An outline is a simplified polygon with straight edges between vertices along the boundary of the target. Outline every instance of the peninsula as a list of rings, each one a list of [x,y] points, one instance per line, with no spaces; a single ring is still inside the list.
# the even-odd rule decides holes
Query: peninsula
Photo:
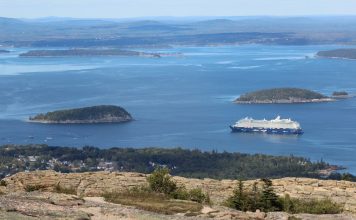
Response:
[[[339,49],[324,51],[319,51],[317,54],[318,57],[329,58],[333,58],[350,59],[356,59],[356,49],[349,48],[347,49]]]
[[[43,123],[64,124],[82,124],[105,123],[117,123],[131,121],[133,117],[124,109],[122,107],[109,105],[99,105],[101,106],[96,106],[80,108],[74,109],[62,110],[51,112],[44,114],[39,114],[33,117],[30,117],[29,120],[31,122]]]
[[[65,49],[67,50],[62,49],[60,50],[33,50],[23,53],[18,56],[23,57],[57,57],[78,56],[82,57],[91,56],[136,56],[154,58],[159,58],[167,56],[181,56],[181,54],[175,54],[155,53],[141,52],[128,50],[114,49]]]
[[[6,176],[12,175],[20,171],[33,171],[51,168],[62,173],[105,171],[116,171],[139,172],[148,173],[153,171],[154,167],[162,165],[171,169],[173,175],[178,175],[191,178],[212,178],[221,179],[225,178],[236,179],[242,178],[249,179],[268,177],[272,178],[291,177],[306,177],[322,179],[348,179],[356,182],[356,177],[344,172],[340,173],[338,171],[344,169],[344,167],[327,163],[323,161],[312,161],[306,158],[293,156],[277,156],[258,154],[230,153],[224,152],[192,150],[180,148],[144,148],[140,149],[130,148],[107,148],[87,147],[79,148],[43,145],[5,145],[0,147],[0,152],[3,161],[0,165],[0,179]],[[11,165],[16,163],[16,167]]]
[[[281,103],[285,104],[296,103],[324,102],[333,101],[335,100],[329,97],[328,97],[316,92],[304,89],[296,88],[275,88],[271,89],[266,89],[248,93],[242,95],[233,102],[240,104],[272,104],[277,103],[277,104]]]

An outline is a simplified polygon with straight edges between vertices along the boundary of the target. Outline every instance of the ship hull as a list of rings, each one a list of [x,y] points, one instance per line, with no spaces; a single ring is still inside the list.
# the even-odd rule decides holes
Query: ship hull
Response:
[[[277,134],[289,134],[300,135],[304,133],[302,130],[303,129],[291,129],[279,128],[281,129],[273,128],[260,128],[254,127],[250,128],[246,127],[240,127],[230,126],[232,132],[251,133],[257,132],[258,133]]]

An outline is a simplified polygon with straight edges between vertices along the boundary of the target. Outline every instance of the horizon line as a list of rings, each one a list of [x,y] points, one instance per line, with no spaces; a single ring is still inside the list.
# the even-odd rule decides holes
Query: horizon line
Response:
[[[54,16],[31,17],[14,17],[0,16],[0,18],[6,18],[24,20],[34,20],[55,18],[62,19],[73,19],[77,20],[78,19],[95,20],[99,19],[108,20],[117,20],[140,19],[146,19],[153,18],[158,19],[162,18],[173,19],[179,19],[210,18],[251,18],[266,17],[287,18],[291,18],[314,17],[356,17],[356,14],[307,14],[303,15],[220,15],[205,15],[201,16],[197,15],[187,16],[143,16],[121,17],[80,17],[62,16],[58,16],[54,15]]]

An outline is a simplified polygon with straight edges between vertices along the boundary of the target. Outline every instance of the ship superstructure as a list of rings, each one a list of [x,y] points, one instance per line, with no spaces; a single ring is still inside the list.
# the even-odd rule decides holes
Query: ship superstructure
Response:
[[[274,119],[270,120],[262,119],[264,120],[255,120],[251,118],[246,117],[246,118],[240,120],[230,127],[231,128],[233,132],[261,132],[274,134],[302,134],[303,132],[299,123],[290,119],[281,119],[280,116],[279,116]]]

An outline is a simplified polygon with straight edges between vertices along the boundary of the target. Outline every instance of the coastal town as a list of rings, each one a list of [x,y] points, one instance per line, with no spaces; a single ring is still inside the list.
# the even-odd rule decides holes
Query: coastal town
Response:
[[[86,163],[82,160],[68,161],[66,160],[62,161],[57,158],[48,158],[40,156],[36,156],[32,155],[31,156],[17,155],[12,161],[11,163],[5,164],[0,164],[0,178],[7,177],[19,172],[27,172],[39,170],[54,170],[60,172],[68,173],[75,172],[98,171],[116,171],[120,170],[116,163],[110,161],[106,161],[102,159],[95,165]]]

